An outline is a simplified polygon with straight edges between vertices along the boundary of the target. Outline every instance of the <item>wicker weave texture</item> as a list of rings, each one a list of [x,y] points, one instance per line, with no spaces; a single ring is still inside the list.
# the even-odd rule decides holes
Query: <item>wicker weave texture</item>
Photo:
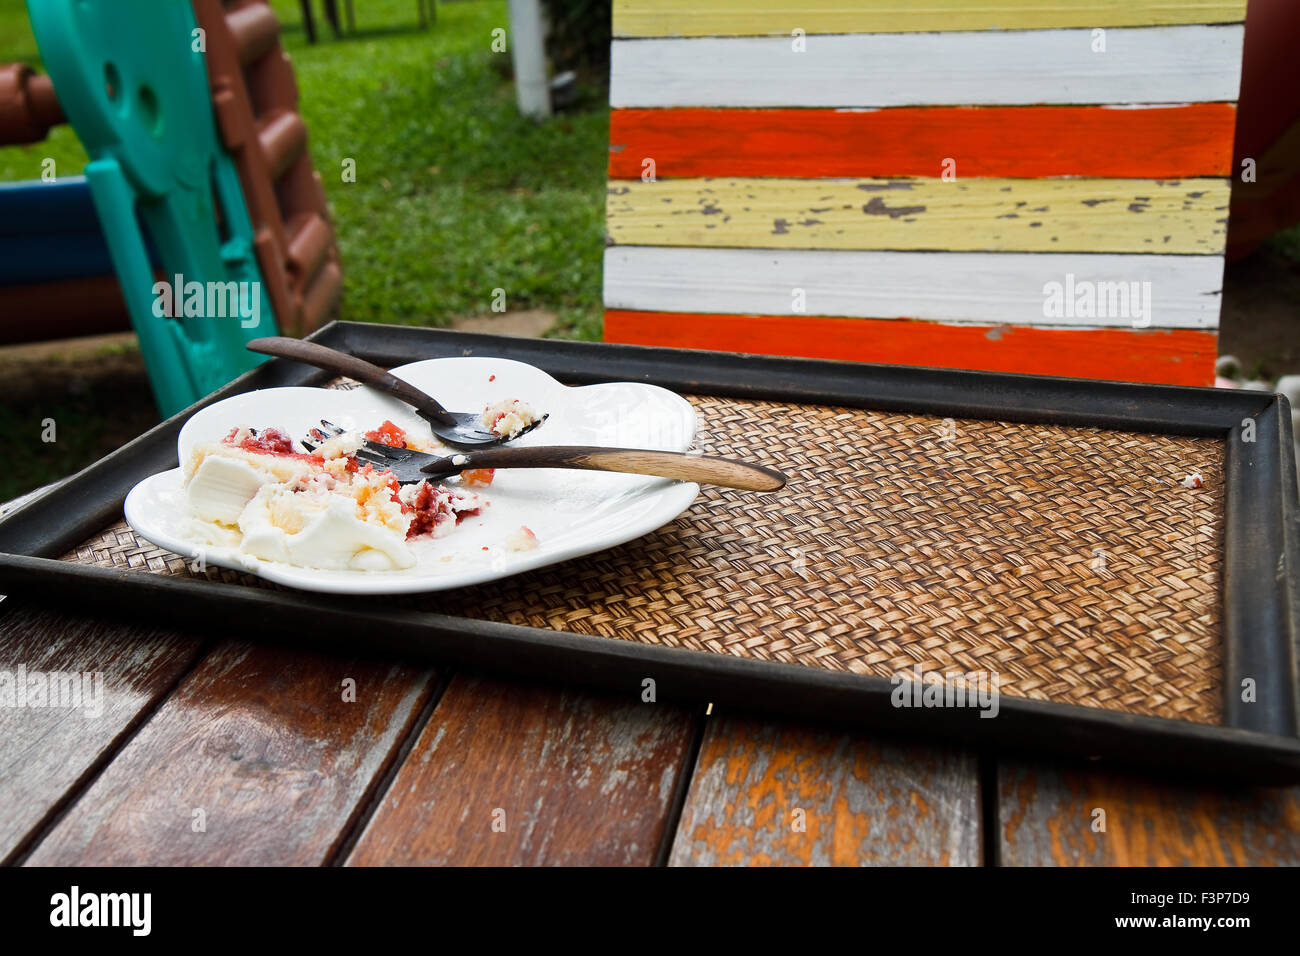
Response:
[[[470,617],[890,678],[897,673],[992,673],[1002,694],[1209,723],[1222,722],[1221,604],[1224,449],[1220,440],[961,419],[696,396],[700,451],[766,460],[791,476],[786,490],[765,495],[706,488],[690,511],[664,528],[624,546],[477,587],[395,600],[399,604]],[[194,576],[186,560],[138,539],[120,523],[67,555],[68,560]],[[208,568],[207,577],[264,587],[269,585],[239,572]],[[1190,472],[1200,472],[1204,487],[1189,490],[1179,483]]]

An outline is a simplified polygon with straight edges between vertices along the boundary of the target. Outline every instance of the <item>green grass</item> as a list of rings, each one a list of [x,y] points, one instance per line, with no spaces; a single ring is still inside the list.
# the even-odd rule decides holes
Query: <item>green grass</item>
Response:
[[[42,162],[46,157],[55,159],[55,175],[79,175],[87,162],[87,156],[71,127],[65,124],[52,130],[46,140],[35,144],[0,148],[0,181],[39,179],[42,173]],[[25,3],[21,0],[0,0],[0,63],[23,62],[40,69],[40,61],[36,44],[31,32]]]
[[[1296,263],[1300,263],[1300,224],[1276,234],[1268,239],[1266,244],[1278,253]]]
[[[508,309],[552,309],[560,319],[556,334],[598,339],[601,331],[601,283],[608,114],[604,89],[583,89],[578,109],[539,125],[518,116],[508,75],[509,55],[490,51],[491,30],[508,26],[505,0],[473,0],[441,6],[438,22],[425,32],[417,28],[412,0],[367,0],[357,5],[359,35],[337,41],[319,17],[320,43],[306,44],[297,0],[273,0],[283,25],[282,41],[293,60],[313,159],[331,203],[344,271],[344,319],[437,326],[454,317],[490,313],[494,289],[504,289]],[[52,360],[34,383],[9,390],[0,402],[0,436],[9,447],[24,449],[21,468],[0,475],[0,502],[82,467],[156,422],[156,413],[136,364],[100,356],[78,363]],[[38,145],[0,148],[0,182],[39,178],[43,158],[53,157],[58,175],[80,175],[87,158],[73,130],[65,124]],[[22,0],[0,0],[0,62],[40,63]],[[40,443],[40,424],[47,416],[57,421],[57,443]],[[342,182],[342,160],[356,160],[357,182]],[[2,367],[0,374],[28,382],[26,366]]]
[[[284,28],[283,43],[293,59],[315,167],[322,176],[335,221],[344,273],[342,316],[350,320],[440,326],[452,317],[490,313],[494,289],[504,289],[508,309],[546,308],[560,316],[560,334],[599,339],[601,326],[601,282],[608,119],[605,91],[582,89],[579,108],[540,125],[518,116],[508,72],[509,54],[490,51],[491,30],[508,26],[505,0],[473,0],[443,5],[429,31],[418,30],[412,0],[371,0],[357,5],[358,35],[336,40],[318,15],[318,44],[309,46],[301,29],[298,0],[274,0]],[[0,149],[0,180],[35,178],[44,156],[54,157],[60,174],[80,172],[86,157],[70,128],[62,126],[40,145]],[[37,59],[21,0],[0,0],[0,61]],[[342,182],[342,162],[356,160],[356,183]]]

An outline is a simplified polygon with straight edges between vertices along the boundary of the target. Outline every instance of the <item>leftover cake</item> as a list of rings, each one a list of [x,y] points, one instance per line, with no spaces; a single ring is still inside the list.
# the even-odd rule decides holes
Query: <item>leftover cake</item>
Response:
[[[309,453],[297,450],[282,429],[236,427],[220,441],[196,445],[183,465],[185,493],[203,536],[209,543],[229,546],[251,557],[303,567],[333,570],[388,571],[413,567],[417,560],[410,543],[421,537],[441,538],[466,517],[480,513],[482,501],[471,492],[422,482],[402,486],[391,472],[359,463],[355,454],[363,441],[361,433],[347,432],[329,439]],[[364,436],[383,435],[384,443],[406,448],[406,436],[391,421]]]
[[[540,419],[537,413],[529,404],[517,399],[507,399],[486,406],[482,415],[482,421],[485,427],[502,439],[511,439]]]

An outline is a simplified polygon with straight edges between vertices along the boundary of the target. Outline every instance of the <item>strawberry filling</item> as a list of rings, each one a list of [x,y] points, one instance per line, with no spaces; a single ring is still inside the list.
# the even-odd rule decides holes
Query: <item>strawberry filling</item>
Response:
[[[295,452],[291,438],[283,430],[273,427],[268,427],[260,430],[244,429],[235,427],[221,440],[224,444],[250,452],[294,458],[307,461],[319,462],[323,460],[318,456]],[[243,438],[239,438],[241,431],[247,431]]]
[[[370,441],[394,447],[406,447],[407,438],[404,430],[389,420],[385,420],[379,427],[365,434],[365,438]]]
[[[481,513],[479,507],[455,507],[465,501],[464,496],[432,485],[425,481],[419,485],[409,507],[414,512],[407,536],[408,540],[421,535],[441,533],[458,524],[467,517]]]

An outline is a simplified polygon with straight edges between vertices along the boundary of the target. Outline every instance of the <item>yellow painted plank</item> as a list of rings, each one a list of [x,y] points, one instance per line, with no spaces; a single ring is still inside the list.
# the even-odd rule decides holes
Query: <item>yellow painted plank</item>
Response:
[[[936,179],[859,179],[699,178],[649,182],[625,179],[608,184],[607,231],[616,245],[813,249],[1056,252],[1126,252],[1172,254],[1219,254],[1224,250],[1229,189],[1227,179],[1205,178],[1165,181],[1131,179],[975,179],[951,181]]]
[[[796,28],[812,34],[1046,29],[1225,23],[1243,22],[1247,0],[859,0],[699,0],[613,0],[613,35],[627,37],[791,35]]]

